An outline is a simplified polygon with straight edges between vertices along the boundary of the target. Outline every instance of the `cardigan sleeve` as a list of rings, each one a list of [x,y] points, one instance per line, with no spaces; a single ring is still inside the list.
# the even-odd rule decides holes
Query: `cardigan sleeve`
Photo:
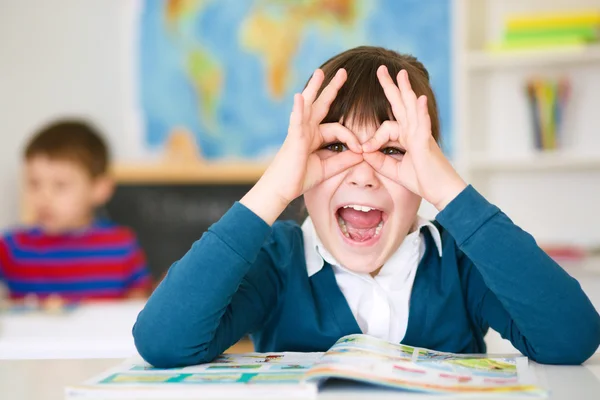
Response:
[[[190,365],[211,361],[244,336],[263,324],[282,291],[283,276],[273,263],[273,253],[265,248],[273,229],[242,204],[237,203],[196,242],[182,259],[173,264],[164,279],[156,289],[139,315],[133,329],[134,340],[139,353],[148,362],[157,367],[172,367]]]
[[[435,219],[453,236],[460,251],[460,266],[467,276],[466,296],[468,309],[474,322],[483,330],[490,326],[513,344],[522,353],[538,362],[552,364],[580,364],[590,357],[600,345],[600,317],[576,280],[570,276],[539,247],[532,236],[515,225],[507,216],[478,193],[473,187],[469,186],[454,199]]]

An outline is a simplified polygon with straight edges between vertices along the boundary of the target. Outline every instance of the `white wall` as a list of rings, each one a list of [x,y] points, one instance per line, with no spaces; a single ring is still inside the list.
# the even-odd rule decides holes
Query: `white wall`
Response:
[[[136,12],[140,6],[140,0],[0,0],[0,230],[18,222],[20,154],[30,133],[47,121],[62,115],[86,115],[106,133],[116,159],[129,159],[141,157],[144,153],[135,104],[136,82],[135,75],[136,45],[135,40]],[[562,221],[540,218],[530,212],[531,207],[502,198],[499,203],[525,227],[538,235],[542,232],[554,237],[558,231],[570,236],[577,236],[577,225],[570,230],[561,229]],[[509,185],[503,183],[500,187],[504,197],[511,196]],[[552,6],[563,7],[571,0],[552,0]],[[590,210],[580,209],[581,220],[586,220]],[[425,216],[432,217],[436,212],[425,206]],[[503,0],[484,0],[494,4],[504,4]],[[578,0],[594,4],[600,0]],[[587,186],[588,191],[597,189],[592,185]],[[521,1],[509,0],[513,5]],[[590,230],[594,225],[587,224]]]
[[[0,0],[0,229],[18,222],[18,215],[20,155],[29,135],[42,124],[61,115],[89,117],[106,135],[116,158],[129,158],[138,156],[139,131],[133,110],[134,66],[133,19],[138,0]]]

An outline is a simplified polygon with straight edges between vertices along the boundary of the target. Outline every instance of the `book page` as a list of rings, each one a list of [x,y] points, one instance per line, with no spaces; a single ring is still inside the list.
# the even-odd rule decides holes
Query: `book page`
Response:
[[[160,369],[153,367],[146,363],[140,363],[132,364],[128,372],[135,371],[175,371],[183,373],[234,372],[246,372],[255,373],[259,372],[263,373],[268,372],[302,372],[309,369],[318,360],[322,357],[323,353],[307,353],[284,352],[280,353],[255,353],[233,354],[222,354],[210,363],[196,365],[174,369]]]
[[[479,355],[469,355],[440,352],[398,344],[394,344],[365,335],[351,335],[339,339],[307,373],[307,379],[322,379],[326,377],[344,378],[410,390],[438,393],[488,393],[492,394],[509,393],[544,396],[546,392],[535,385],[535,379],[531,376],[526,357],[486,357]]]
[[[213,397],[239,395],[261,398],[280,395],[284,392],[291,397],[313,397],[317,391],[317,381],[305,382],[305,373],[324,353],[287,353],[269,353],[223,354],[210,363],[180,368],[165,369],[155,368],[144,362],[126,363],[86,382],[83,385],[67,388],[67,395],[71,397],[86,396],[90,397],[108,395],[114,398],[131,396],[150,397],[157,396],[202,398],[206,396]]]

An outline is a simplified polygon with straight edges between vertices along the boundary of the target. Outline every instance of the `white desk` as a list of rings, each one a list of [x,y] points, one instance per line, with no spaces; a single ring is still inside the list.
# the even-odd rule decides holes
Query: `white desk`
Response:
[[[72,359],[70,360],[0,360],[0,395],[1,399],[30,400],[58,400],[64,398],[64,387],[80,383],[122,362],[120,359]],[[600,356],[598,353],[583,366],[548,366],[532,363],[541,385],[551,390],[551,399],[566,400],[598,400],[600,396]],[[449,397],[439,397],[417,395],[394,391],[343,385],[330,385],[320,394],[319,398],[344,400],[359,399],[386,399],[390,398],[413,399],[449,399]],[[283,392],[281,398],[286,398]]]
[[[83,305],[65,314],[49,315],[40,313],[28,314],[0,314],[0,359],[27,359],[31,358],[42,359],[71,358],[126,358],[137,354],[132,337],[131,330],[139,312],[144,307],[145,301],[128,301],[124,302],[104,302]]]
[[[144,305],[144,301],[127,301],[129,302],[87,304],[65,315],[19,314],[0,314],[0,359],[116,358],[127,358],[137,354],[133,341],[131,330],[137,315]],[[596,258],[577,266],[567,267],[567,271],[580,282],[584,290],[598,309],[600,309],[600,259]],[[513,346],[494,332],[490,332],[486,338],[489,353],[517,353]],[[235,349],[231,351],[240,352],[248,351],[247,346],[241,350]]]

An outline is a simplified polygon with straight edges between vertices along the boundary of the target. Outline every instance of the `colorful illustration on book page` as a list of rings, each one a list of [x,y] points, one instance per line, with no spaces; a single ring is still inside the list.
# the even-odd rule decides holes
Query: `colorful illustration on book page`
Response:
[[[189,373],[217,371],[215,372],[241,372],[245,371],[252,372],[263,372],[271,370],[302,370],[310,368],[316,361],[320,359],[323,353],[301,353],[288,352],[284,353],[272,353],[224,354],[216,358],[213,362],[180,368],[172,369],[162,369],[153,367],[148,364],[137,364],[129,367],[129,371],[151,371],[158,372],[163,371],[170,372],[175,371]]]
[[[293,371],[306,370],[310,369],[313,365],[314,364],[274,364],[269,366],[269,371]]]
[[[418,365],[425,368],[440,371],[440,376],[445,377],[448,373],[451,376],[460,376],[467,375],[472,376],[476,379],[487,382],[491,382],[494,380],[499,383],[508,383],[506,382],[516,383],[518,379],[517,367],[515,359],[497,358],[464,358],[462,359],[454,359],[419,362]]]
[[[144,384],[163,383],[167,383],[172,380],[176,380],[180,374],[172,373],[174,374],[142,374],[132,373],[134,374],[126,373],[116,373],[107,377],[98,383],[105,384]]]
[[[257,353],[235,354],[223,354],[217,357],[211,364],[301,364],[312,363],[321,357],[323,353],[306,353],[284,352],[282,353]]]
[[[446,361],[441,361],[422,363],[416,363],[409,361],[391,362],[370,362],[366,361],[361,364],[355,363],[319,363],[306,373],[306,378],[309,382],[327,378],[339,378],[348,379],[410,390],[440,393],[499,393],[520,392],[537,396],[543,395],[546,391],[534,385],[527,379],[521,380],[519,374],[507,371],[494,377],[488,376],[489,372],[462,370]],[[446,368],[438,369],[439,365]]]
[[[328,351],[321,359],[317,361],[318,364],[335,362],[344,363],[359,362],[357,363],[366,362],[371,362],[375,360],[382,362],[407,361],[411,359],[405,355],[398,355],[372,350],[348,347],[347,348],[341,347],[335,347]]]
[[[350,335],[342,338],[336,342],[326,354],[336,350],[343,349],[362,350],[368,351],[371,354],[378,353],[401,359],[410,360],[413,356],[415,348],[411,346],[390,343],[380,339],[364,335]]]
[[[223,364],[221,365],[211,365],[206,367],[207,372],[208,371],[213,370],[239,370],[252,369],[250,370],[259,369],[263,367],[263,366],[259,364],[242,365],[230,364]]]
[[[117,385],[160,384],[185,384],[189,385],[200,384],[236,384],[259,383],[300,383],[304,376],[303,372],[279,372],[275,373],[242,373],[232,374],[210,373],[171,373],[155,374],[133,373],[116,373],[106,378],[99,382],[100,384],[111,385]]]
[[[416,358],[413,360],[417,362],[426,361],[432,361],[453,360],[472,359],[484,358],[488,357],[484,354],[461,354],[445,352],[431,350],[423,348],[413,348],[417,351]]]

